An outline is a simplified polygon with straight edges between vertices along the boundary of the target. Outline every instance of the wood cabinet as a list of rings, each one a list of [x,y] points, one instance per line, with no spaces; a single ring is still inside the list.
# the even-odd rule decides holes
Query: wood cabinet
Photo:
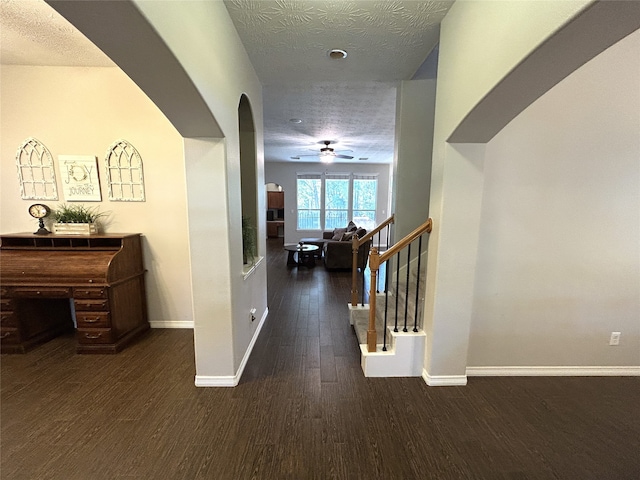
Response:
[[[67,235],[38,236],[31,234],[0,235],[0,312],[2,321],[0,331],[2,353],[23,353],[33,346],[46,341],[75,326],[78,353],[116,353],[148,329],[143,260],[140,234],[91,235],[87,236]]]
[[[278,237],[279,235],[279,229],[284,227],[284,221],[267,221],[267,237],[272,238]]]
[[[284,192],[278,191],[267,191],[267,201],[269,209],[284,209]]]
[[[268,191],[267,194],[268,212],[267,219],[267,237],[272,238],[280,236],[284,236],[284,220],[283,216],[284,208],[284,192],[280,191]],[[274,213],[270,218],[269,213]],[[279,235],[281,231],[283,235]]]

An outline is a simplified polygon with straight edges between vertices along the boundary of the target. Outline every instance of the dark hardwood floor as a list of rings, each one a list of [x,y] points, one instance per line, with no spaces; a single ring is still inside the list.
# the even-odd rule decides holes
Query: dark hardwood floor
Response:
[[[268,257],[269,305],[270,313],[240,382],[236,388],[196,388],[192,331],[188,330],[156,330],[118,355],[76,355],[73,337],[60,337],[25,354],[1,356],[1,478],[9,480],[196,479],[544,479],[640,479],[640,378],[597,378],[470,378],[467,387],[428,387],[421,378],[369,379],[362,377],[358,347],[347,317],[350,273],[286,267],[286,254],[277,240],[270,240]]]

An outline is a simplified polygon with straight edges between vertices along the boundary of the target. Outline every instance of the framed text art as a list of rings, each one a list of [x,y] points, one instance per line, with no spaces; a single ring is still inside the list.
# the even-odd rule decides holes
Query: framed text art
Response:
[[[59,167],[61,171],[62,183],[65,200],[70,202],[79,201],[101,201],[101,194],[98,170],[97,165],[97,157],[89,155],[58,155]]]

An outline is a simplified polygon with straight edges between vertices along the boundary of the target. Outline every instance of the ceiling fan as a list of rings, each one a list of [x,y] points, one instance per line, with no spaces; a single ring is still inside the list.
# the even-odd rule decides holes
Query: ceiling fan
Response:
[[[352,159],[355,157],[351,156],[342,154],[339,152],[351,152],[351,150],[347,150],[337,151],[330,147],[331,141],[326,140],[322,142],[325,146],[321,148],[319,153],[298,155],[297,155],[290,158],[296,160],[304,156],[319,156],[321,161],[326,162],[330,162],[333,158],[344,159]]]

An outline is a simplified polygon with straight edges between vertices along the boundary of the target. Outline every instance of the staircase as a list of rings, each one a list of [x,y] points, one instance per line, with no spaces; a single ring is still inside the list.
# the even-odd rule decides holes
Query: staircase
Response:
[[[422,328],[421,308],[424,301],[426,270],[426,251],[418,250],[418,255],[414,254],[412,260],[408,261],[412,241],[418,239],[425,232],[430,232],[430,220],[395,245],[397,245],[379,257],[387,261],[393,256],[394,260],[393,271],[388,271],[388,292],[384,293],[385,278],[380,279],[382,293],[377,293],[373,284],[368,298],[375,296],[375,317],[371,319],[370,304],[350,305],[350,320],[360,345],[361,353],[361,366],[366,377],[422,376],[426,341],[426,335]],[[376,339],[375,349],[372,349],[368,337],[370,326],[375,325]],[[378,270],[377,260],[372,262],[370,257],[371,270]],[[378,251],[372,252],[372,256],[378,256]],[[422,258],[420,261],[416,260],[419,254]]]
[[[375,352],[369,352],[367,346],[367,334],[369,319],[369,304],[355,307],[350,306],[350,320],[361,348],[361,366],[366,377],[422,376],[426,337],[424,331],[420,328],[414,333],[412,324],[404,333],[402,323],[399,324],[398,332],[394,332],[394,320],[386,328],[386,341],[385,343],[384,311],[385,293],[378,293],[376,309],[376,331],[379,339],[384,341],[378,344]],[[400,291],[398,301],[399,305],[404,305],[404,292]],[[391,292],[386,301],[395,303],[395,297]],[[409,310],[415,310],[412,305]]]

